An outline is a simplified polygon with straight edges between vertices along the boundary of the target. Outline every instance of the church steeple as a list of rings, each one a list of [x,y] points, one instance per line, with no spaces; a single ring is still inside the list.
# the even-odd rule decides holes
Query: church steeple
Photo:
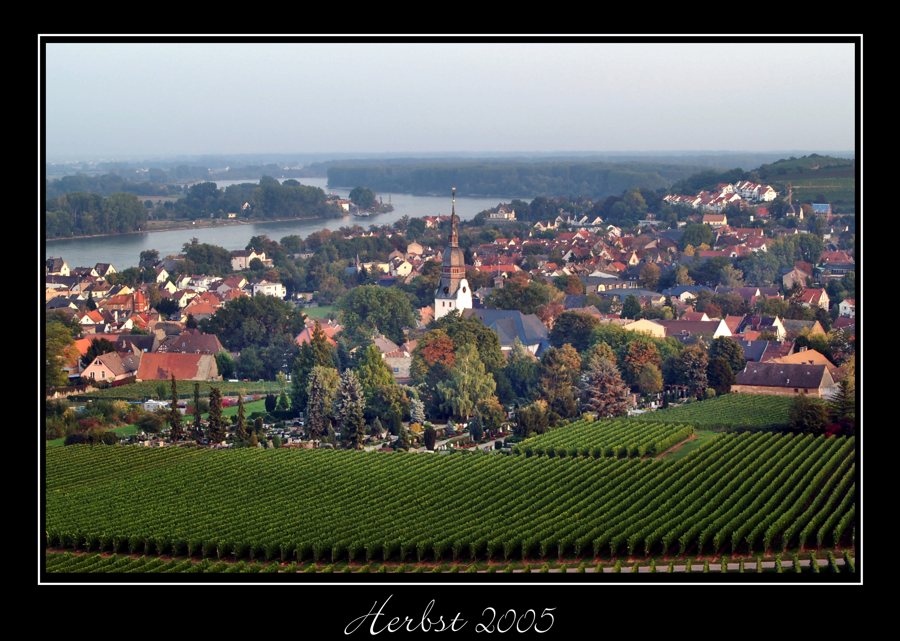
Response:
[[[449,247],[459,247],[458,238],[458,222],[459,220],[455,212],[455,198],[456,188],[452,186],[452,198],[451,221],[451,229],[449,241]]]

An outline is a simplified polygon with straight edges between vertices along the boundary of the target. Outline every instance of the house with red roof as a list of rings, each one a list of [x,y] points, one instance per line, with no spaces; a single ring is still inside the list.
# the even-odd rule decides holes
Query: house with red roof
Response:
[[[828,310],[830,301],[827,293],[824,289],[818,288],[804,288],[799,298],[800,304],[805,307],[811,307],[815,306],[827,311]]]
[[[143,353],[136,375],[136,381],[153,380],[169,380],[174,373],[176,380],[189,380],[204,381],[221,380],[214,355],[206,354],[162,353]]]

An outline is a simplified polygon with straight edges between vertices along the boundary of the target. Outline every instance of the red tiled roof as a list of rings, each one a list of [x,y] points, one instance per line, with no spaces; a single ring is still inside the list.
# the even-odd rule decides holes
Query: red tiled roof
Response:
[[[333,346],[336,346],[336,342],[332,337],[343,328],[339,326],[323,325],[321,327],[328,343]],[[311,342],[314,327],[306,327],[295,337],[295,342],[299,345],[309,342]]]
[[[147,353],[142,356],[136,377],[141,380],[162,380],[169,379],[173,373],[177,380],[200,380],[206,378],[203,365],[208,363],[208,359],[213,359],[212,355],[198,354],[170,353]]]

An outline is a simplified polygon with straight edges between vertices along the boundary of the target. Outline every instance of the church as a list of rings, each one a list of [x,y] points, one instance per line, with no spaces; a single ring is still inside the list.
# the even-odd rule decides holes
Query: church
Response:
[[[455,310],[473,309],[472,291],[465,277],[465,262],[463,250],[459,247],[458,230],[459,219],[455,212],[455,186],[452,192],[451,228],[448,245],[443,255],[443,260],[440,283],[435,293],[434,315],[435,321]]]

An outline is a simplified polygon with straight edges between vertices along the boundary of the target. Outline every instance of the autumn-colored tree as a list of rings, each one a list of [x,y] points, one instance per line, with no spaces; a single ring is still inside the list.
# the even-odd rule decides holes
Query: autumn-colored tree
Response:
[[[414,381],[419,384],[424,382],[431,368],[439,364],[451,369],[455,361],[455,344],[444,329],[434,329],[428,331],[419,341],[413,352],[413,358],[411,366],[411,374]]]
[[[675,271],[675,284],[684,286],[687,285],[694,285],[694,280],[690,276],[688,272],[688,268],[683,265],[679,265]]]
[[[627,345],[623,358],[623,371],[626,381],[633,386],[638,386],[638,378],[642,370],[649,365],[653,365],[658,368],[661,364],[662,360],[656,345],[648,338],[641,336],[634,339]]]
[[[543,433],[548,429],[550,420],[550,411],[547,402],[541,399],[538,399],[530,404],[518,409],[516,413],[516,423],[514,431],[517,436],[526,437]]]
[[[495,396],[480,399],[476,405],[476,415],[482,428],[488,433],[492,433],[497,431],[502,427],[503,423],[506,419],[506,413],[503,407]]]
[[[644,394],[657,394],[663,390],[663,380],[661,371],[659,366],[653,363],[649,363],[640,370],[637,377],[636,384],[640,392]]]
[[[538,307],[535,311],[536,316],[548,327],[553,327],[556,321],[565,309],[562,303],[554,301]]]

